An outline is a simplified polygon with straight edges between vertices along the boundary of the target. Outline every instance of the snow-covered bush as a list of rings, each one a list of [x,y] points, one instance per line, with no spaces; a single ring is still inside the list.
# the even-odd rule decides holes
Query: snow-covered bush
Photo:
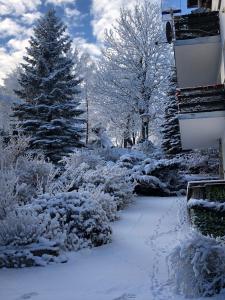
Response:
[[[18,179],[18,183],[19,187],[17,195],[18,201],[22,202],[26,202],[32,198],[44,193],[50,188],[54,181],[53,181],[57,173],[57,169],[50,162],[46,162],[43,157],[39,157],[33,158],[29,156],[22,156],[17,159],[15,169]]]
[[[187,297],[211,296],[221,291],[221,289],[225,287],[225,246],[224,241],[206,237],[194,231],[179,244],[174,250],[169,257],[169,262],[171,274],[171,277],[175,285],[176,292],[184,295]]]
[[[73,165],[68,165],[62,173],[48,188],[48,193],[55,195],[58,193],[68,192],[78,190],[82,185],[84,181],[84,174],[90,169],[89,165],[85,163],[81,163],[77,168],[74,168]]]
[[[213,149],[206,151],[194,151],[189,153],[185,153],[175,156],[182,162],[185,173],[194,174],[200,174],[211,175],[216,176],[219,172],[219,167],[220,163],[219,154],[217,150]]]
[[[171,193],[166,184],[164,183],[158,178],[154,176],[146,175],[138,175],[138,174],[133,177],[137,182],[137,184],[135,188],[135,192],[138,194],[144,195],[159,196],[163,197],[164,196],[170,196]]]
[[[134,167],[136,165],[141,164],[142,161],[146,159],[146,156],[142,153],[137,151],[132,150],[130,153],[123,155],[122,155],[117,163],[117,165],[123,168],[124,167],[130,169]]]
[[[111,202],[111,198],[112,196],[117,206],[117,209],[121,209],[125,207],[132,199],[133,195],[134,184],[130,181],[130,172],[125,168],[120,167],[119,165],[112,162],[106,162],[95,155],[90,159],[92,163],[89,163],[89,155],[86,161],[84,157],[77,159],[75,154],[69,158],[64,160],[65,164],[65,169],[64,171],[55,183],[53,183],[51,193],[55,195],[58,193],[63,192],[77,191],[81,188],[85,189],[88,185],[94,186],[97,190],[109,195],[107,196]]]
[[[85,163],[86,164],[92,169],[96,168],[98,166],[96,165],[101,165],[104,163],[101,157],[93,151],[91,150],[86,150],[80,149],[82,150],[77,150],[72,154],[68,157],[64,157],[62,161],[61,161],[64,166],[65,169],[74,169],[78,168],[81,164]]]
[[[4,219],[11,210],[12,210],[16,203],[17,199],[17,194],[18,180],[14,169],[13,168],[5,169],[1,169],[0,167],[0,220]]]
[[[78,250],[82,248],[99,246],[107,243],[111,241],[111,231],[106,214],[101,205],[96,201],[95,201],[90,193],[69,192],[63,193],[52,196],[47,194],[38,198],[32,206],[38,214],[44,225],[45,223],[45,230],[44,237],[50,240],[56,241],[62,248],[70,250]]]
[[[34,243],[37,243],[43,231],[43,226],[40,221],[36,214],[31,210],[17,208],[7,214],[7,215],[4,219],[0,221],[0,246],[23,246]]]
[[[29,142],[29,137],[26,137],[22,135],[17,135],[19,136],[11,136],[7,141],[3,138],[1,136],[0,143],[0,160],[1,168],[7,168],[12,165],[16,163],[17,159],[24,154],[24,151],[28,148]]]
[[[84,180],[83,179],[84,175],[88,170],[97,168],[104,165],[105,163],[102,158],[91,150],[77,150],[68,157],[64,157],[61,162],[63,166],[63,170],[61,174],[58,179],[49,186],[48,192],[54,194],[71,191],[78,190],[82,185]]]
[[[91,194],[92,198],[100,204],[105,212],[107,217],[109,221],[113,221],[117,220],[117,205],[114,197],[109,194],[110,193],[106,193],[102,190],[102,186],[100,186],[96,187],[95,185],[91,184],[84,184],[79,190],[80,193],[87,193]]]
[[[222,202],[218,197],[218,200],[213,201],[213,200],[194,199],[190,199],[187,204],[189,211],[190,218],[192,225],[198,229],[201,233],[205,235],[209,235],[215,237],[220,237],[225,235],[225,208],[224,197]]]
[[[127,149],[119,148],[109,148],[110,147],[103,149],[103,148],[96,150],[96,153],[101,156],[103,160],[108,161],[110,161],[115,162],[119,160],[122,155],[127,154],[128,150]]]
[[[84,175],[83,179],[84,184],[92,184],[97,187],[101,187],[102,191],[109,194],[114,197],[118,210],[122,209],[132,201],[133,197],[134,184],[130,181],[130,172],[125,168],[121,168],[113,163],[108,163],[108,164],[99,168],[95,170],[88,170]]]
[[[154,144],[150,141],[145,141],[140,143],[139,143],[133,146],[132,149],[137,150],[146,154],[146,155],[150,155],[154,153],[156,150],[156,148]]]
[[[178,193],[184,193],[186,189],[186,182],[184,177],[179,171],[181,167],[182,163],[180,160],[174,159],[162,159],[158,160],[151,158],[144,160],[140,166],[135,166],[132,171],[132,178],[137,181],[137,184],[135,190],[138,193],[148,195],[163,196],[167,196],[174,195]]]

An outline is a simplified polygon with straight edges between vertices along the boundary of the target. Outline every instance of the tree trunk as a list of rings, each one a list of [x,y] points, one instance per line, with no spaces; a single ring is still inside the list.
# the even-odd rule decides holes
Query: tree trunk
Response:
[[[146,141],[148,140],[149,130],[149,121],[147,122],[142,121],[141,138],[142,141]]]
[[[85,93],[86,109],[86,145],[88,144],[89,140],[89,105],[87,91],[87,86],[85,89]]]
[[[126,126],[124,134],[124,148],[127,148],[128,146],[132,146],[133,144],[130,134],[131,129],[130,120],[131,122],[130,117],[129,115],[127,118]]]

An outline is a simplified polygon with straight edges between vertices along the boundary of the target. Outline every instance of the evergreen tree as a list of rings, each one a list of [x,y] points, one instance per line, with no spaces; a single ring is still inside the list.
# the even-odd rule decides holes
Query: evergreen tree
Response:
[[[178,107],[176,99],[176,86],[177,80],[176,75],[176,71],[174,70],[172,75],[170,79],[170,83],[164,117],[164,122],[162,126],[162,132],[163,138],[162,147],[165,153],[171,155],[177,154],[181,152],[182,151],[181,142],[180,131],[178,117]]]
[[[22,69],[19,80],[20,88],[14,92],[25,102],[14,107],[14,116],[18,119],[22,132],[31,136],[30,147],[36,151],[40,150],[49,158],[53,161],[58,161],[65,155],[69,154],[76,147],[80,147],[84,144],[81,141],[83,133],[82,120],[77,117],[84,112],[76,107],[80,104],[78,98],[74,99],[79,92],[78,87],[81,81],[74,71],[74,64],[71,54],[71,39],[66,33],[66,27],[55,14],[55,10],[50,9],[44,17],[40,18],[34,30],[34,35],[30,40],[30,45],[27,49],[27,56],[23,57],[25,62],[21,65]]]

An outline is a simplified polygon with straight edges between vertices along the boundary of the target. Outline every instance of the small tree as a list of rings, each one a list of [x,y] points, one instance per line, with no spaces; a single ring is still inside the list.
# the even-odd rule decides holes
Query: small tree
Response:
[[[163,138],[162,147],[165,153],[171,155],[180,153],[182,151],[181,142],[180,131],[178,117],[178,107],[175,94],[176,94],[176,82],[177,84],[176,72],[174,69],[172,74],[171,74],[169,91],[168,92],[168,96],[165,110],[164,119],[164,123],[162,126],[162,132]]]
[[[34,30],[34,35],[30,40],[30,46],[27,50],[27,56],[24,57],[25,62],[21,65],[22,69],[19,79],[20,89],[15,92],[19,97],[25,101],[23,104],[16,105],[14,109],[14,116],[18,118],[22,131],[31,136],[30,145],[35,152],[40,151],[53,161],[58,161],[65,155],[69,154],[76,147],[80,147],[84,144],[80,141],[84,132],[82,126],[83,120],[76,118],[84,112],[76,107],[79,105],[79,98],[75,99],[75,95],[79,93],[78,86],[81,81],[74,71],[74,65],[73,58],[71,54],[71,42],[70,38],[66,33],[66,26],[55,16],[55,10],[50,9],[44,17],[40,18]]]

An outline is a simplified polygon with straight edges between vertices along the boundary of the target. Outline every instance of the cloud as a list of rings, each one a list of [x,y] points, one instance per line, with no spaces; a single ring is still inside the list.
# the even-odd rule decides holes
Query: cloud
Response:
[[[64,12],[64,14],[66,18],[65,22],[66,22],[68,27],[81,27],[83,26],[82,21],[87,15],[88,14],[83,14],[78,10],[75,8],[65,7]]]
[[[0,15],[13,15],[11,14],[21,15],[29,11],[30,12],[36,10],[39,5],[41,5],[41,0],[0,0]]]
[[[16,39],[12,39],[8,41],[7,45],[11,48],[11,52],[15,50],[18,51],[23,51],[29,44],[29,39],[22,39],[20,40]]]
[[[85,52],[89,54],[90,54],[90,56],[94,58],[98,57],[101,53],[100,47],[97,45],[93,43],[88,43],[84,38],[78,37],[73,39],[73,43],[74,47],[78,48],[81,52]]]
[[[0,84],[2,84],[4,79],[22,60],[23,56],[25,52],[25,48],[28,44],[28,37],[32,34],[32,30],[31,26],[36,19],[40,16],[38,9],[44,0],[0,0],[0,39],[6,44],[1,44],[0,49]]]
[[[71,8],[67,7],[65,9],[65,13],[67,17],[79,17],[81,14],[81,12],[75,8]]]
[[[60,5],[67,4],[74,4],[75,2],[75,0],[46,0],[46,3],[49,3],[60,6]]]
[[[20,25],[16,22],[9,18],[5,18],[4,20],[0,22],[0,34],[1,38],[5,38],[11,36],[16,36],[24,33],[25,32],[25,28]]]
[[[13,52],[8,52],[5,48],[1,47],[0,50],[0,85],[3,85],[3,80],[6,78],[8,74],[12,72],[18,64],[19,60],[20,62],[24,54],[24,51],[20,49]]]
[[[112,1],[106,0],[92,0],[92,8],[91,10],[93,17],[92,25],[93,29],[93,33],[99,42],[102,42],[104,39],[104,34],[106,29],[110,29],[117,18],[119,17],[120,13],[120,8],[123,7],[133,8],[136,2],[138,1],[134,0],[110,0]]]
[[[41,15],[41,13],[39,12],[33,12],[31,13],[27,13],[23,14],[22,19],[21,19],[23,23],[30,25],[32,25]]]

